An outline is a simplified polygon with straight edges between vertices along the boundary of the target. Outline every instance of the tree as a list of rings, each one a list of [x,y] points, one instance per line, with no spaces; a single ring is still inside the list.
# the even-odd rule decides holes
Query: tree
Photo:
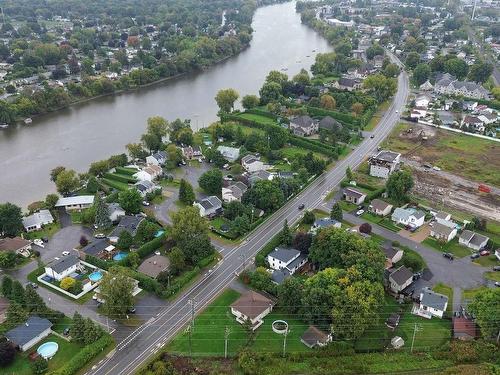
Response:
[[[21,208],[11,203],[8,202],[4,204],[0,204],[0,234],[12,237],[18,235],[23,228],[22,219],[22,213]]]
[[[11,251],[2,251],[4,252],[0,252],[0,268],[13,268],[16,264],[17,256],[15,252]]]
[[[8,299],[10,299],[11,294],[12,290],[12,279],[8,276],[4,276],[2,279],[1,290],[2,296],[3,296]]]
[[[253,206],[265,211],[273,211],[281,207],[285,199],[284,194],[279,185],[276,181],[261,180],[256,182],[251,188],[246,191],[242,198],[242,203],[247,204],[252,204]]]
[[[81,315],[77,312],[75,312],[73,316],[72,323],[72,324],[70,328],[70,334],[73,340],[77,341],[75,342],[83,343],[84,334],[85,328],[85,321]]]
[[[130,156],[133,160],[140,159],[144,159],[147,154],[147,153],[144,149],[142,144],[140,143],[130,143],[126,145],[127,150]]]
[[[117,247],[122,250],[129,250],[133,243],[133,238],[131,234],[127,231],[125,230],[120,233],[117,243]]]
[[[110,168],[109,161],[107,160],[103,160],[91,163],[88,173],[94,176],[98,176],[99,177],[105,174]]]
[[[58,174],[55,182],[57,190],[61,195],[66,195],[76,190],[80,186],[80,182],[77,173],[73,170],[63,170]]]
[[[171,167],[174,167],[178,165],[182,162],[183,158],[181,150],[174,144],[169,144],[166,149],[167,156],[168,162]]]
[[[388,99],[395,94],[397,88],[397,84],[395,78],[388,78],[383,75],[379,73],[377,74],[371,75],[365,79],[363,83],[363,87],[368,90],[369,93],[375,97],[378,103],[382,103],[384,101]]]
[[[444,63],[444,71],[454,76],[458,79],[460,80],[466,77],[469,69],[467,64],[464,60],[457,58],[451,58]]]
[[[283,283],[278,286],[278,297],[279,305],[286,311],[291,314],[296,314],[302,309],[302,305],[303,291],[304,287],[302,279],[295,277],[290,277],[285,279]]]
[[[271,102],[279,101],[282,95],[282,87],[279,83],[273,82],[266,82],[259,91],[260,99],[262,105],[265,105]]]
[[[394,172],[390,175],[387,181],[386,186],[386,190],[389,198],[394,200],[399,203],[402,203],[406,200],[408,192],[410,191],[414,184],[413,178],[411,174],[408,170],[402,170]]]
[[[313,224],[315,220],[315,216],[313,212],[308,210],[306,210],[303,216],[302,221],[304,224],[308,224],[309,225]]]
[[[405,63],[408,68],[413,69],[420,63],[420,54],[416,52],[410,52],[407,56]]]
[[[264,291],[269,292],[274,286],[272,282],[271,276],[269,272],[267,271],[265,267],[257,267],[254,272],[249,272],[250,282],[250,286],[255,289]]]
[[[186,267],[186,260],[182,250],[177,247],[174,247],[170,252],[168,256],[170,261],[170,271],[173,275],[177,275],[184,271]]]
[[[100,194],[96,194],[94,203],[95,209],[95,224],[99,229],[108,228],[112,225],[111,218],[110,220],[108,206],[101,198]]]
[[[285,219],[282,230],[280,233],[280,244],[286,246],[291,246],[291,245],[293,241],[293,237],[290,228],[289,228],[287,219]]]
[[[86,318],[84,322],[83,330],[83,344],[85,345],[89,345],[93,343],[103,335],[103,331],[101,327],[94,323],[90,318]],[[132,281],[130,281],[130,285],[132,285]],[[122,286],[123,289],[126,286]]]
[[[371,234],[372,230],[372,226],[368,223],[364,223],[360,225],[359,230],[360,233],[369,234]]]
[[[364,109],[364,108],[363,104],[359,102],[355,102],[351,107],[351,109],[354,113],[357,116],[361,115]]]
[[[192,186],[186,180],[182,179],[181,178],[179,189],[179,201],[187,205],[191,205],[193,204],[195,199],[195,195]]]
[[[307,254],[309,251],[309,249],[312,244],[312,234],[304,232],[297,232],[293,239],[292,246],[292,247],[302,252]]]
[[[429,78],[431,73],[431,69],[429,65],[427,64],[418,64],[415,68],[413,72],[413,81],[414,81],[416,85],[420,85],[427,81]]]
[[[135,237],[135,241],[139,243],[143,243],[151,241],[155,236],[161,228],[158,224],[150,220],[142,220],[137,229]]]
[[[57,179],[57,177],[62,171],[66,170],[66,168],[62,166],[58,166],[51,170],[50,175],[50,177],[51,181],[55,183]]]
[[[25,323],[28,318],[28,312],[24,309],[20,303],[15,301],[11,301],[9,306],[6,312],[6,318],[9,324],[13,325],[14,326]]]
[[[258,106],[260,101],[259,97],[255,95],[245,95],[242,99],[242,105],[245,110],[248,110],[254,108]]]
[[[330,212],[330,218],[334,220],[336,220],[340,222],[343,220],[343,212],[339,202],[335,202]]]
[[[221,112],[230,113],[233,109],[235,101],[238,99],[239,95],[237,91],[231,88],[219,90],[215,97],[215,100]]]
[[[141,259],[138,253],[136,252],[130,252],[126,258],[128,263],[133,269],[137,269],[141,262]]]
[[[70,277],[64,277],[61,281],[59,286],[63,289],[66,290],[68,290],[74,286],[75,282],[76,282],[74,278]]]
[[[346,177],[348,181],[352,181],[353,179],[353,173],[349,165],[346,169]]]
[[[218,169],[213,169],[206,172],[201,175],[198,181],[199,185],[207,194],[220,196],[223,185],[223,177],[222,172]]]
[[[320,106],[323,108],[330,110],[332,110],[336,108],[336,102],[334,98],[331,95],[325,94],[320,97]]]
[[[54,209],[56,204],[59,199],[59,196],[56,194],[48,194],[45,199],[45,204],[46,208],[50,210]]]
[[[492,73],[493,71],[493,65],[480,61],[472,65],[469,72],[469,79],[472,81],[482,83],[486,82]]]
[[[292,78],[292,81],[296,84],[303,86],[308,86],[310,83],[310,78],[309,74],[305,69],[301,69],[301,71]]]
[[[242,215],[237,217],[232,221],[231,225],[231,229],[234,233],[238,235],[242,235],[249,231],[251,227],[250,220],[247,215]]]
[[[266,77],[265,82],[268,83],[276,83],[280,85],[281,86],[288,81],[288,76],[284,73],[275,70],[271,71],[270,71]]]
[[[85,235],[81,235],[80,240],[79,238],[79,242],[80,246],[84,247],[88,245],[88,241],[89,242],[86,236]]]
[[[4,339],[4,340],[0,342],[0,367],[6,367],[10,365],[14,360],[16,355],[16,350],[13,344],[10,342]]]
[[[46,372],[48,369],[48,361],[45,359],[41,357],[39,357],[32,362],[31,363],[31,368],[33,373],[39,375],[37,374],[42,374]]]
[[[484,337],[489,338],[498,335],[499,329],[498,323],[500,320],[500,289],[496,288],[489,288],[479,291],[474,297],[471,303],[468,304],[467,308],[471,313],[475,315],[475,320],[479,326]]]
[[[384,51],[383,47],[378,44],[379,43],[374,43],[373,45],[369,47],[366,51],[367,57],[370,61],[372,59],[376,56],[382,56],[384,55]]]
[[[119,193],[118,200],[120,205],[127,213],[132,214],[136,214],[140,212],[141,208],[142,200],[141,196],[137,190],[132,188]]]
[[[287,130],[281,127],[273,126],[268,128],[267,133],[268,138],[269,146],[272,150],[277,150],[285,146],[285,145],[288,141],[289,134]]]
[[[224,217],[230,220],[234,220],[237,217],[246,214],[250,215],[251,213],[251,208],[245,205],[238,201],[233,201],[226,204],[224,211]]]
[[[389,78],[394,78],[398,76],[399,75],[400,69],[398,65],[393,63],[390,63],[384,68],[383,73],[384,75]]]
[[[106,273],[103,277],[99,287],[100,289],[100,293],[105,302],[103,307],[109,316],[114,317],[124,317],[129,309],[134,305],[134,298],[132,294],[134,287],[133,280],[128,276],[124,270],[120,269],[111,269],[110,272]]]

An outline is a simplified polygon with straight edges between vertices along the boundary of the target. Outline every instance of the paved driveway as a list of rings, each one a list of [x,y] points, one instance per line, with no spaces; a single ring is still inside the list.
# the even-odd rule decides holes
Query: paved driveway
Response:
[[[33,248],[41,252],[41,258],[44,263],[47,263],[57,257],[61,257],[63,251],[68,251],[72,252],[75,247],[79,245],[80,238],[83,236],[90,240],[92,239],[92,231],[90,228],[79,225],[73,225],[64,227],[59,231],[46,243],[44,249],[34,245]]]

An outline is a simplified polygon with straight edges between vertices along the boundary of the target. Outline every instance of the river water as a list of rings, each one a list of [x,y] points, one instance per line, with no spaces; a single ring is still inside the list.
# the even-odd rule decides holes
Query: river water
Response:
[[[260,8],[256,11],[252,25],[254,32],[250,47],[238,55],[205,71],[185,76],[135,91],[101,98],[72,106],[63,110],[36,118],[30,126],[21,125],[0,131],[0,202],[10,201],[24,207],[31,202],[42,199],[49,193],[56,190],[49,178],[49,171],[56,166],[62,165],[80,172],[86,171],[91,162],[107,158],[111,155],[124,152],[126,143],[137,141],[145,130],[146,119],[151,116],[158,115],[170,120],[177,118],[190,118],[194,130],[208,125],[216,119],[217,108],[214,97],[219,89],[231,87],[237,90],[241,96],[252,93],[257,94],[269,70],[287,69],[286,73],[292,76],[302,68],[308,69],[313,62],[316,53],[331,51],[331,48],[323,38],[301,23],[299,15],[295,13],[295,2],[291,2]]]

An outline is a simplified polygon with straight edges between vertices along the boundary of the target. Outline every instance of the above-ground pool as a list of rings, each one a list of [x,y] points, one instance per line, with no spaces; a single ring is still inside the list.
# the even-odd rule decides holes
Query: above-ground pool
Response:
[[[154,237],[155,235],[155,238],[157,238],[163,235],[165,232],[164,230],[159,230],[155,233]]]
[[[96,282],[100,280],[103,276],[101,271],[96,271],[92,273],[87,277],[93,282]]]
[[[113,256],[113,260],[118,261],[125,259],[128,255],[127,253],[123,252],[119,251],[121,252],[119,252],[115,255]]]
[[[55,355],[58,350],[58,344],[55,342],[48,342],[43,344],[37,349],[37,353],[45,359],[50,359]]]

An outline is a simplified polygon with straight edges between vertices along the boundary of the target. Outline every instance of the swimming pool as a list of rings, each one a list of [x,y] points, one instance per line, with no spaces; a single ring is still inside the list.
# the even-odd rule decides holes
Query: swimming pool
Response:
[[[155,238],[157,238],[163,235],[165,232],[164,230],[159,230],[155,233],[154,237],[155,235]]]
[[[45,359],[51,359],[55,354],[58,350],[58,344],[55,342],[48,342],[43,344],[37,349],[37,353]]]
[[[92,273],[87,277],[93,282],[96,282],[100,280],[102,277],[103,276],[101,271],[96,271]]]
[[[113,260],[118,261],[125,259],[128,255],[128,253],[122,252],[121,251],[119,252],[115,255],[113,256]]]

